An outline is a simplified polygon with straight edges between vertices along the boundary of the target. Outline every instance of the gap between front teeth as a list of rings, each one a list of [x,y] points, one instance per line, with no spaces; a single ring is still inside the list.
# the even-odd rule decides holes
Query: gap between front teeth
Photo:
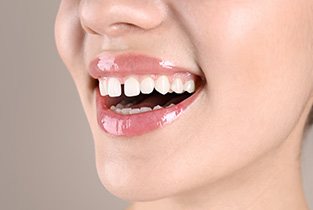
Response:
[[[99,84],[100,94],[103,96],[117,97],[121,96],[122,92],[122,84],[124,84],[124,94],[129,97],[138,96],[140,93],[144,94],[148,94],[152,93],[154,89],[163,95],[174,92],[178,94],[182,94],[184,92],[193,93],[195,90],[195,81],[193,77],[187,78],[183,78],[177,77],[171,78],[165,75],[157,76],[142,76],[140,80],[138,76],[132,76],[128,77],[123,80],[119,78],[113,77],[106,77],[99,79]]]

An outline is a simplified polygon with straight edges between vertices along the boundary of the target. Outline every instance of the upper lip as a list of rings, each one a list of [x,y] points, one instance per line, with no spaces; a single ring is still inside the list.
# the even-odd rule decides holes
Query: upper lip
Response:
[[[104,77],[121,77],[126,76],[132,74],[173,74],[179,72],[187,72],[192,73],[189,70],[184,68],[175,66],[171,61],[161,59],[141,54],[132,53],[128,53],[116,55],[108,53],[102,53],[93,60],[91,62],[88,69],[89,73],[94,79],[98,79]]]

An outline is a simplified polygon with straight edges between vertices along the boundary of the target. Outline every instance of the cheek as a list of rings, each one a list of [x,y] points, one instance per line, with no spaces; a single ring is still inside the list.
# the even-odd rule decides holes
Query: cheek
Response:
[[[60,55],[63,61],[72,75],[76,83],[76,76],[80,73],[80,70],[84,64],[81,58],[83,57],[83,47],[84,33],[81,27],[80,21],[78,17],[78,5],[79,1],[73,0],[65,0],[67,1],[62,1],[59,10],[56,20],[55,25],[55,36],[57,48]]]
[[[207,26],[202,28],[200,33],[194,34],[194,39],[199,41],[197,46],[199,57],[199,62],[206,76],[208,84],[207,88],[209,109],[207,115],[215,115],[217,122],[225,123],[238,121],[237,125],[228,125],[241,130],[245,127],[253,128],[251,132],[256,129],[269,129],[277,139],[283,139],[287,133],[278,135],[274,132],[289,132],[295,124],[308,100],[312,84],[312,74],[310,69],[312,61],[308,47],[309,35],[309,27],[304,25],[310,21],[302,15],[305,10],[304,4],[286,3],[284,9],[279,6],[283,1],[276,1],[252,2],[240,3],[236,6],[228,2],[229,6],[223,5],[223,10],[211,13]],[[247,119],[242,119],[243,115]],[[280,124],[285,126],[276,126]]]
[[[87,115],[89,122],[94,121],[90,116],[93,116],[91,108],[92,107],[93,98],[90,87],[94,87],[94,81],[91,80],[87,72],[86,68],[86,64],[84,60],[85,55],[84,54],[85,33],[81,26],[79,18],[79,1],[75,0],[63,0],[60,5],[55,24],[55,39],[58,51],[61,57],[72,77],[74,81],[80,96],[85,112],[87,112]]]
[[[197,136],[197,144],[192,140],[174,160],[184,160],[186,165],[193,165],[193,172],[202,170],[203,180],[207,179],[206,175],[210,173],[210,177],[219,177],[247,164],[281,144],[293,130],[297,124],[309,99],[312,83],[312,64],[311,53],[308,48],[308,43],[311,39],[309,29],[303,23],[309,22],[308,17],[303,16],[304,7],[299,2],[287,3],[281,8],[282,1],[247,1],[236,6],[225,3],[220,11],[216,8],[206,11],[205,15],[197,14],[190,19],[189,30],[194,32],[193,37],[199,57],[199,63],[205,73],[207,81],[206,96],[203,102],[205,108],[199,114],[197,120],[205,123],[192,129]],[[194,26],[190,23],[200,23]]]

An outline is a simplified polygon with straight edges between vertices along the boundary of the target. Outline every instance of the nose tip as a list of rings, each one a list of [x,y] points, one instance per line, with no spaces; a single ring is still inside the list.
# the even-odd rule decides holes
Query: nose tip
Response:
[[[150,30],[156,28],[161,25],[164,20],[166,12],[165,8],[161,0],[91,0],[83,0],[80,5],[80,18],[82,26],[86,32],[100,35],[115,36],[120,36],[131,31],[136,30]]]

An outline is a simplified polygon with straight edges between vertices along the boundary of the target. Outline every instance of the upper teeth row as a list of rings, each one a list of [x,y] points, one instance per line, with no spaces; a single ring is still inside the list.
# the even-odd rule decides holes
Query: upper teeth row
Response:
[[[141,93],[148,94],[152,93],[154,89],[160,93],[164,95],[168,93],[174,92],[180,94],[185,91],[192,94],[195,90],[195,82],[193,79],[189,79],[184,82],[182,78],[177,77],[170,80],[169,76],[163,75],[154,78],[150,76],[143,76],[140,81],[137,76],[131,76],[127,78],[124,82],[124,94],[129,97],[137,96]],[[121,96],[122,92],[122,84],[119,78],[113,77],[105,77],[100,79],[99,80],[99,84],[100,94],[103,96],[109,95],[111,97],[117,97]]]

